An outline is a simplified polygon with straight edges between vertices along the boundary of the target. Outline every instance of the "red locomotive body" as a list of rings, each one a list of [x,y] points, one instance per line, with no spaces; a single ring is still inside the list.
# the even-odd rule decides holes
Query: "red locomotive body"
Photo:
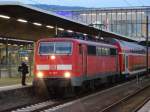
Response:
[[[105,79],[110,76],[118,75],[119,73],[119,62],[117,52],[117,47],[113,45],[104,44],[99,42],[94,42],[82,40],[67,38],[51,38],[49,39],[42,39],[38,41],[36,46],[35,53],[35,58],[34,71],[35,77],[34,82],[40,82],[41,80],[45,82],[47,86],[59,86],[64,87],[69,85],[74,86],[81,86],[85,82],[90,82],[94,80],[98,80]]]

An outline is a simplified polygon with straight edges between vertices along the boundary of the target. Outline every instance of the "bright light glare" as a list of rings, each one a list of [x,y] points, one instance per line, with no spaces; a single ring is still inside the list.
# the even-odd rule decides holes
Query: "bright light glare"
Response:
[[[65,72],[64,75],[65,78],[70,78],[71,77],[71,73],[69,72]]]
[[[63,31],[65,30],[62,28],[58,28],[58,30]]]
[[[26,23],[29,21],[22,19],[18,19],[17,21],[19,22]]]
[[[48,25],[45,27],[52,29],[55,27]]]
[[[5,15],[0,15],[0,18],[9,19],[10,19],[10,17]]]
[[[43,73],[42,72],[38,72],[37,75],[38,78],[43,78]]]
[[[55,56],[53,54],[51,57],[51,60],[54,60],[55,58]]]
[[[102,38],[101,36],[101,40],[104,40],[103,36]]]
[[[72,33],[74,31],[71,30],[67,30],[67,32]]]
[[[96,36],[94,37],[97,39],[100,37]]]
[[[83,34],[85,36],[88,34]]]
[[[38,26],[42,26],[42,24],[40,23],[35,23],[37,22],[33,23],[34,25]]]
[[[19,46],[16,44],[12,45],[15,46]]]
[[[84,14],[79,14],[85,16],[88,14],[82,13]]]
[[[27,62],[29,58],[26,56],[25,59]]]

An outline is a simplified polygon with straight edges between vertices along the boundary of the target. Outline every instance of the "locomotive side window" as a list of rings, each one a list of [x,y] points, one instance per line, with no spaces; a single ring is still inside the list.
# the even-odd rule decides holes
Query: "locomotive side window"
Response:
[[[97,47],[97,55],[99,56],[103,53],[100,51],[102,51],[100,47]]]
[[[106,56],[110,55],[110,48],[105,48],[105,55],[108,55]]]
[[[39,48],[39,54],[47,55],[50,54],[71,54],[72,48],[72,43],[68,42],[41,42]]]
[[[105,48],[102,48],[102,50],[101,54],[104,55],[105,55]]]
[[[117,50],[113,48],[110,48],[110,55],[117,55]]]
[[[95,55],[96,57],[96,46],[92,46],[88,45],[87,47],[88,51],[88,55]]]
[[[104,56],[109,56],[110,54],[110,48],[102,48],[102,53],[100,53]]]

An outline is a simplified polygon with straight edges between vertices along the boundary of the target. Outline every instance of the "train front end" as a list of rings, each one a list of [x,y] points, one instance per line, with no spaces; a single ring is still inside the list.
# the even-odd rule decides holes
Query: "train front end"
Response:
[[[35,77],[34,78],[34,83],[35,85],[39,84],[41,85],[43,84],[47,86],[53,87],[57,87],[57,86],[61,87],[65,87],[71,85],[71,76],[72,78],[74,73],[73,68],[73,63],[75,56],[74,58],[73,51],[74,51],[73,42],[69,40],[57,39],[50,39],[46,40],[41,40],[37,42],[35,53],[35,57],[34,72]]]

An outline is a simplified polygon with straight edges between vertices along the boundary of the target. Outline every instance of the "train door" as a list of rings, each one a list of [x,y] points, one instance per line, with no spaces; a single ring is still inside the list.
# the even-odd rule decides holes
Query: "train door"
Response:
[[[124,56],[125,60],[125,73],[128,73],[129,72],[128,67],[128,55],[125,54]]]
[[[83,70],[83,74],[86,75],[87,75],[87,49],[85,45],[82,45],[82,55],[83,67],[82,66]]]

